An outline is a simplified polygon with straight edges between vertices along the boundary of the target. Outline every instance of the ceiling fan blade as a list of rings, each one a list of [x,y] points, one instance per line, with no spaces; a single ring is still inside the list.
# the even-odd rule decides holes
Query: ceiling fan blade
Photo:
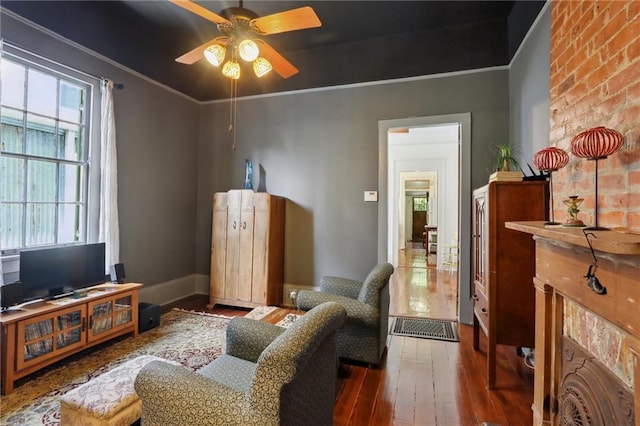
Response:
[[[256,18],[250,21],[251,28],[257,33],[261,35],[267,35],[310,28],[319,27],[322,25],[318,17],[314,11],[310,6],[303,7]]]
[[[217,24],[222,24],[231,25],[230,21],[193,2],[189,0],[168,0],[171,2],[187,10],[208,20]]]
[[[198,61],[203,58],[205,48],[213,44],[225,45],[227,41],[227,37],[218,37],[204,43],[181,56],[175,59],[175,61],[181,63],[185,64],[190,65]]]
[[[260,39],[253,40],[259,44],[260,55],[270,62],[275,72],[279,74],[283,78],[288,78],[298,73],[298,69],[294,66],[281,55],[277,51],[264,41]]]

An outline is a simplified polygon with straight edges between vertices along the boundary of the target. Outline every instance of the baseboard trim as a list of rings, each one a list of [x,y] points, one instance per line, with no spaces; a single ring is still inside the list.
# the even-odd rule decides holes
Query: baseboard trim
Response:
[[[140,302],[153,303],[161,306],[169,304],[193,295],[200,294],[208,295],[209,291],[209,276],[202,274],[191,274],[186,276],[172,280],[141,288],[139,292],[139,298]]]
[[[139,296],[140,302],[153,303],[162,306],[170,304],[194,295],[209,295],[210,280],[210,276],[205,274],[192,274],[183,277],[149,286],[146,286],[140,289]],[[283,298],[282,302],[283,306],[294,306],[289,296],[291,290],[318,290],[310,286],[304,286],[288,283],[283,284]]]

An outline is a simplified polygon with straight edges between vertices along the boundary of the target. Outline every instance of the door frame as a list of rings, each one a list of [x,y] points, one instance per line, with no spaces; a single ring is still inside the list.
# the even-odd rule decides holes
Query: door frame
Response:
[[[462,323],[471,324],[473,315],[470,262],[471,256],[471,113],[452,114],[384,120],[378,121],[378,133],[379,137],[378,152],[379,161],[378,180],[379,201],[378,206],[378,262],[390,261],[393,257],[389,250],[389,229],[393,229],[397,224],[389,225],[389,207],[392,203],[389,199],[388,178],[388,133],[390,129],[402,127],[419,127],[460,123],[459,176],[459,191],[458,195],[459,211],[458,223],[459,235],[459,248],[460,252],[458,270],[458,320]]]

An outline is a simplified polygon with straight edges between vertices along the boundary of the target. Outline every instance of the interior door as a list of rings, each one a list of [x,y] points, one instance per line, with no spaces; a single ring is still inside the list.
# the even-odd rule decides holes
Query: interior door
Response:
[[[425,230],[425,226],[427,223],[427,208],[428,198],[425,196],[414,196],[412,199],[412,242],[425,242],[426,235],[422,235]]]
[[[425,224],[426,226],[426,211],[415,211],[414,209],[412,219],[413,223],[412,230],[412,242],[423,242],[425,238],[423,235],[424,229]]]

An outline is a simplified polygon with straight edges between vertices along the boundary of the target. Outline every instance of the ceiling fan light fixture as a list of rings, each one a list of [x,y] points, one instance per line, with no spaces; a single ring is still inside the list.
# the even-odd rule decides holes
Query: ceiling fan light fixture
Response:
[[[236,79],[236,80],[240,78],[240,66],[238,62],[232,60],[228,60],[224,65],[222,70],[222,74],[227,77],[231,79]]]
[[[226,49],[222,46],[218,44],[214,44],[207,47],[204,51],[204,55],[207,61],[213,65],[217,67],[221,65],[225,57],[226,53]]]
[[[272,70],[272,66],[270,62],[264,58],[262,57],[257,57],[253,63],[253,69],[256,76],[260,78],[261,77],[267,74]]]
[[[253,40],[249,39],[244,39],[246,40],[241,41],[238,47],[238,53],[242,59],[248,62],[252,62],[258,57],[259,53],[259,49],[257,45]]]

